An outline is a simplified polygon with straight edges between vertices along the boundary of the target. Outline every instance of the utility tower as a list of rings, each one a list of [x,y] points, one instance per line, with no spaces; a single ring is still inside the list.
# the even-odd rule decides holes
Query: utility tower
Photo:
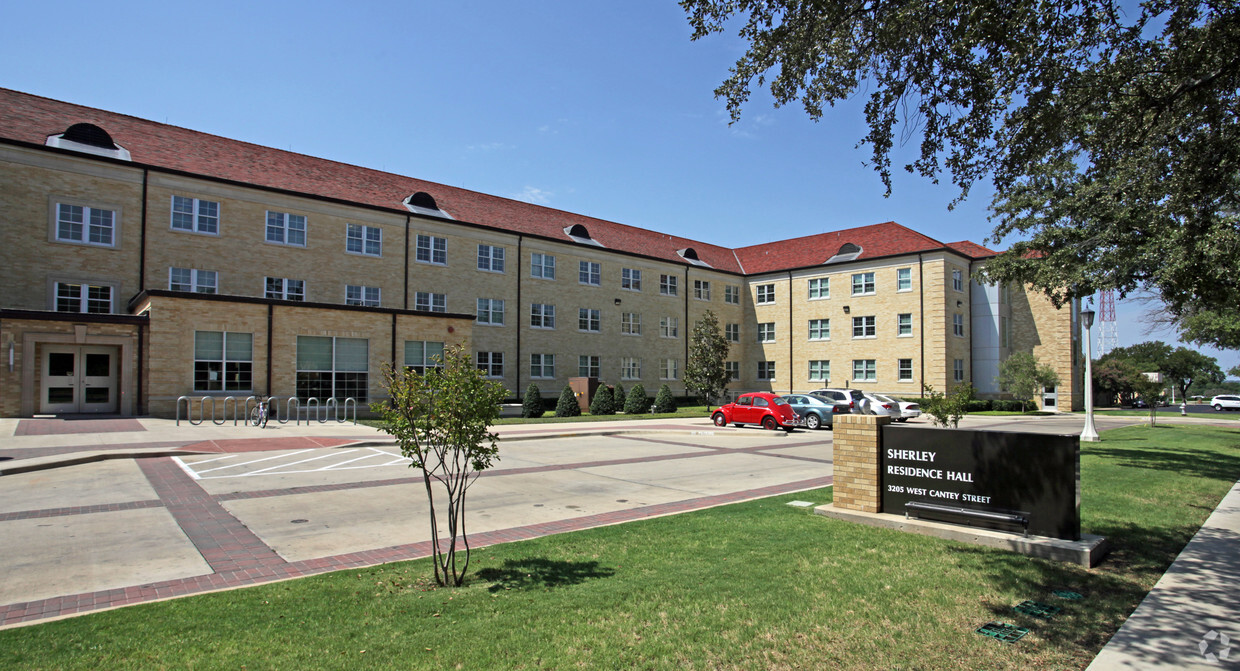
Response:
[[[1118,346],[1118,338],[1117,333],[1114,290],[1104,290],[1100,292],[1099,317],[1100,326],[1099,333],[1099,349],[1098,356],[1104,355]]]

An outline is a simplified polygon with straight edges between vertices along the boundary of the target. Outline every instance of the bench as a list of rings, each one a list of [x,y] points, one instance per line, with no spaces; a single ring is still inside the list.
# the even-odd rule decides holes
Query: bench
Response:
[[[922,511],[963,516],[1015,524],[1020,524],[1026,537],[1028,536],[1029,518],[1023,515],[1014,513],[1005,513],[973,509],[927,502],[909,501],[904,504],[905,508],[906,519],[917,511]]]

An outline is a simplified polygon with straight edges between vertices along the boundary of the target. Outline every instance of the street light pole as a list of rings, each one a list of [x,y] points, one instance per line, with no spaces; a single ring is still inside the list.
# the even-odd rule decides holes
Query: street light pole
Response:
[[[1090,330],[1093,324],[1095,313],[1092,309],[1082,310],[1080,314],[1085,330],[1084,350],[1085,364],[1085,375],[1084,398],[1086,417],[1084,427],[1080,436],[1080,441],[1087,442],[1098,442],[1100,439],[1095,427],[1093,412],[1092,371],[1091,337]]]

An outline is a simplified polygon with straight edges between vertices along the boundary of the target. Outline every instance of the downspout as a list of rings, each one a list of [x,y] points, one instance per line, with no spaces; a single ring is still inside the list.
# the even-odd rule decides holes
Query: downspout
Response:
[[[690,266],[686,265],[684,271],[685,286],[684,299],[684,331],[685,335],[684,340],[684,361],[685,365],[681,372],[681,378],[682,384],[689,362],[689,354],[691,331],[688,321],[690,284],[689,286],[689,274]],[[685,388],[685,394],[688,394],[687,388]]]
[[[972,333],[973,335],[972,326],[973,318],[971,297],[973,280],[972,282],[973,260],[969,261],[969,275],[966,281],[966,304],[967,314],[966,331],[968,347],[969,382],[975,388],[975,370],[973,366],[974,354]]]
[[[517,272],[516,277],[516,309],[514,314],[516,337],[516,355],[513,364],[515,372],[516,385],[515,392],[518,402],[524,398],[520,377],[522,320],[521,296],[522,280],[521,269],[523,236],[518,234]]]
[[[144,414],[143,394],[144,380],[143,372],[144,350],[143,342],[145,333],[145,325],[140,323],[138,327],[137,357],[136,376],[136,394],[134,412],[136,414]]]
[[[272,395],[273,349],[273,320],[274,305],[268,302],[267,309],[266,368],[266,396],[270,397]]]
[[[789,295],[788,299],[789,313],[789,327],[788,331],[789,351],[788,379],[789,383],[788,392],[790,394],[794,393],[793,376],[793,372],[795,368],[793,351],[794,345],[793,294],[793,275],[792,271],[788,271],[789,285]]]
[[[411,219],[411,215],[406,214],[405,235],[404,262],[404,280],[403,282],[404,288],[403,309],[409,310],[408,296],[409,282],[409,250]]]
[[[397,315],[394,311],[391,316],[391,333],[390,338],[391,344],[390,361],[394,371],[397,367],[396,364],[397,344]]]
[[[137,292],[141,292],[146,288],[145,283],[146,250],[147,228],[147,202],[149,169],[143,167],[140,238],[139,280]]]
[[[919,339],[920,353],[919,378],[920,380],[919,397],[924,399],[925,395],[925,327],[924,304],[924,277],[923,258],[922,253],[918,253],[919,287],[919,325],[920,335]]]

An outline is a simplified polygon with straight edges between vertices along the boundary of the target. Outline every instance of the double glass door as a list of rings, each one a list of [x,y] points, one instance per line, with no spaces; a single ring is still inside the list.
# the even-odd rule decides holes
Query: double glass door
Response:
[[[48,345],[43,349],[42,364],[42,376],[41,413],[115,413],[118,409],[117,389],[118,349],[114,347],[98,346]]]

